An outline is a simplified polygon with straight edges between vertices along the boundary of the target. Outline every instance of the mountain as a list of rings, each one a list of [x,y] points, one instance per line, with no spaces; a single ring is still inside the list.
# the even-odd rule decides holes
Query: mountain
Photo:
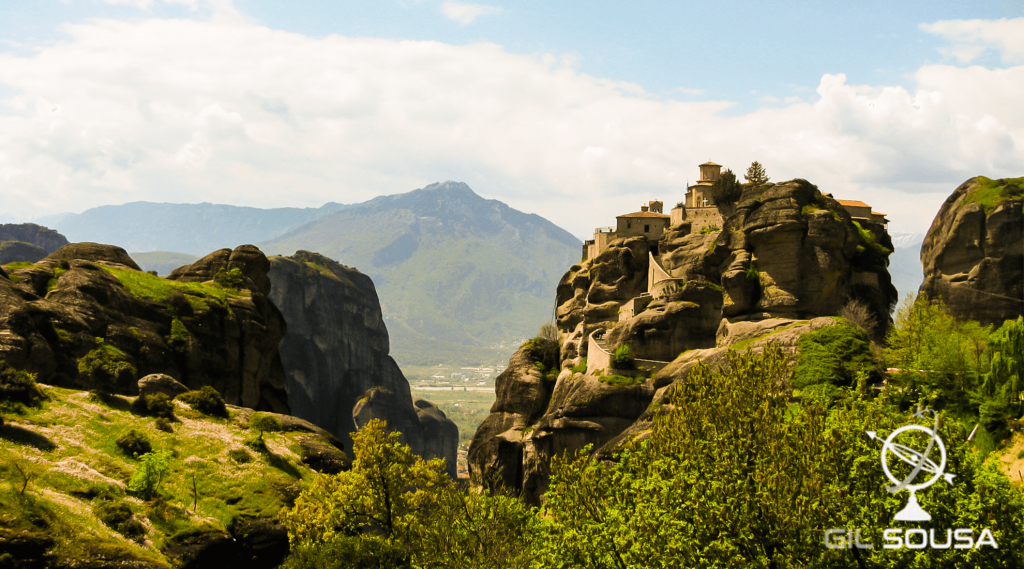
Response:
[[[892,278],[892,283],[898,291],[898,297],[901,301],[908,294],[916,294],[924,278],[924,274],[921,262],[921,249],[925,234],[915,233],[895,233],[892,237],[894,249],[889,258],[889,272]]]
[[[158,275],[165,276],[176,268],[196,261],[199,257],[195,255],[165,251],[157,251],[153,252],[132,252],[128,255],[145,271],[156,271]]]
[[[213,250],[258,242],[276,237],[319,217],[341,210],[349,206],[331,202],[317,208],[279,208],[265,209],[206,203],[198,204],[184,204],[134,202],[126,204],[102,206],[90,209],[82,213],[58,216],[50,223],[73,243],[85,241],[118,245],[128,251],[140,252],[171,251],[201,256]]]
[[[474,364],[506,359],[521,339],[533,336],[541,324],[553,318],[553,293],[565,266],[579,261],[581,241],[538,215],[522,213],[497,200],[484,199],[463,183],[448,181],[403,194],[383,196],[322,217],[259,245],[265,253],[289,255],[300,249],[316,251],[346,265],[356,267],[374,280],[386,320],[395,359],[405,365],[431,365],[444,362]]]

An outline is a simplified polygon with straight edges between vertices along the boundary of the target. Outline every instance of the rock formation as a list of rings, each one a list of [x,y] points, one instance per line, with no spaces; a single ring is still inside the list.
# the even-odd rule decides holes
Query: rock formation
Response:
[[[999,325],[1024,313],[1024,178],[992,180],[981,176],[965,181],[947,198],[932,223],[921,250],[921,260],[926,275],[919,292],[931,298],[942,298],[954,316],[976,320],[985,325]]]
[[[605,251],[570,268],[557,288],[558,355],[546,364],[532,340],[511,358],[509,367],[497,380],[497,399],[489,416],[477,431],[469,452],[469,470],[474,485],[500,485],[517,490],[536,504],[547,487],[549,458],[591,444],[602,454],[612,453],[628,438],[642,437],[650,427],[647,411],[652,402],[664,402],[671,384],[683,380],[696,361],[725,362],[724,353],[733,346],[758,348],[773,340],[793,352],[800,335],[836,322],[831,317],[853,299],[866,303],[881,324],[873,333],[880,338],[897,297],[885,266],[893,245],[883,226],[862,220],[858,226],[840,204],[803,179],[746,188],[738,202],[718,207],[724,221],[721,230],[692,233],[688,222],[677,223],[655,241],[639,236],[612,241]],[[643,370],[613,370],[610,352],[627,344]]]
[[[23,224],[0,224],[0,241],[18,241],[35,245],[43,249],[49,254],[70,243],[64,236],[55,230],[31,223]]]
[[[389,339],[374,284],[368,276],[316,253],[299,251],[290,257],[272,257],[269,276],[272,287],[270,297],[284,315],[288,331],[280,345],[281,358],[285,368],[289,404],[294,414],[322,427],[339,437],[351,449],[350,433],[373,418],[385,419],[391,428],[402,432],[404,441],[418,454],[426,458],[445,457],[450,474],[455,477],[458,429],[434,404],[411,396],[408,382],[389,353]]]
[[[0,264],[6,264],[16,262],[29,262],[33,263],[47,256],[47,251],[41,247],[33,244],[20,241],[0,241]]]
[[[141,272],[123,249],[108,245],[80,243],[63,246],[35,265],[0,273],[0,357],[13,367],[38,374],[38,381],[65,387],[106,390],[124,394],[138,394],[137,378],[154,373],[167,374],[194,390],[208,384],[222,393],[227,403],[282,413],[288,413],[284,374],[276,348],[284,333],[284,318],[266,297],[268,260],[253,245],[215,252],[181,271],[174,281]],[[238,286],[225,288],[212,282],[220,269],[239,268],[244,276]]]

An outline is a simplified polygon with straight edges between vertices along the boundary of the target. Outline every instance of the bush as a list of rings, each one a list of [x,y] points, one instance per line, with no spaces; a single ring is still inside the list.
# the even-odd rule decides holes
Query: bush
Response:
[[[838,316],[844,319],[849,324],[869,334],[874,330],[878,322],[875,316],[872,312],[868,304],[860,300],[855,299],[850,301],[840,309]]]
[[[557,343],[558,339],[558,331],[556,326],[550,322],[546,322],[540,328],[537,337]]]
[[[520,349],[526,351],[528,356],[532,361],[540,363],[542,370],[555,370],[557,376],[557,371],[560,363],[559,359],[560,351],[558,344],[554,341],[538,337],[530,340],[523,344]]]
[[[250,429],[254,429],[259,431],[259,438],[262,439],[264,432],[283,431],[283,426],[280,420],[275,417],[274,416],[262,413],[255,413],[249,421],[248,425]]]
[[[720,230],[720,227],[715,225],[711,225],[713,226],[708,226],[703,228],[698,232],[701,234],[708,234]]]
[[[173,433],[174,431],[172,427],[168,418],[162,417],[156,418],[155,425],[154,425],[156,429],[165,432],[169,433]]]
[[[159,417],[166,419],[174,418],[174,405],[170,398],[164,393],[156,393],[154,394],[143,394],[136,398],[131,405],[131,411],[139,415]]]
[[[186,343],[189,337],[189,333],[183,322],[178,317],[172,318],[171,332],[167,339],[168,343],[172,345],[181,345]]]
[[[571,368],[571,371],[575,373],[585,373],[587,369],[587,357],[582,357],[579,364]]]
[[[113,346],[105,344],[102,338],[97,338],[98,346],[79,360],[78,369],[81,376],[101,391],[110,391],[118,385],[128,383],[136,379],[136,368],[129,363],[124,352]]]
[[[803,388],[819,384],[829,384],[846,387],[856,387],[858,372],[866,372],[872,379],[879,374],[879,365],[872,354],[867,336],[863,331],[848,325],[832,325],[804,335],[798,342],[798,358],[794,370],[793,387]]]
[[[616,349],[611,359],[611,367],[614,369],[619,369],[623,370],[632,369],[635,367],[635,360],[628,345],[623,344]]]
[[[131,429],[119,437],[115,442],[118,447],[129,456],[138,456],[151,452],[152,448],[151,444],[146,435],[138,431]]]
[[[137,538],[145,534],[145,527],[137,520],[127,503],[122,500],[114,500],[98,499],[93,503],[92,510],[94,515],[107,526],[128,538]]]
[[[208,415],[216,416],[224,418],[228,418],[228,413],[223,399],[219,393],[211,386],[204,386],[199,390],[186,392],[177,396],[177,398],[189,405],[194,409]]]
[[[244,464],[247,463],[252,462],[253,458],[251,454],[244,449],[236,448],[228,451],[228,457],[236,462]]]
[[[760,282],[760,276],[761,274],[752,263],[751,266],[746,270],[745,276],[748,281],[756,282]]]
[[[17,370],[10,366],[4,361],[0,360],[0,401],[8,401],[30,405],[38,405],[45,397],[35,381],[36,375],[25,371]]]
[[[144,499],[150,499],[156,497],[159,487],[169,470],[171,451],[161,451],[157,452],[148,452],[139,457],[140,465],[136,472],[130,480],[128,488],[130,492]]]
[[[214,283],[224,288],[240,288],[244,281],[244,277],[239,268],[233,268],[228,271],[226,271],[222,268],[217,271],[217,272],[214,278]]]

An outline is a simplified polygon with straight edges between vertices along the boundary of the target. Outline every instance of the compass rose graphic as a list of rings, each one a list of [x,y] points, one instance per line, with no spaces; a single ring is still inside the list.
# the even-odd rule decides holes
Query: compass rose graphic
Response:
[[[895,430],[885,438],[880,454],[883,471],[893,485],[885,488],[892,494],[906,488],[910,493],[910,497],[906,506],[895,515],[894,519],[898,521],[929,521],[932,517],[920,507],[916,497],[916,492],[932,485],[941,477],[950,485],[955,475],[951,473],[945,473],[947,454],[944,443],[937,434],[938,418],[936,413],[930,408],[923,409],[919,408],[912,417],[925,417],[925,412],[931,412],[934,419],[933,428],[915,424],[906,425]],[[914,430],[924,434],[929,438],[926,447],[921,451],[897,442],[900,437]],[[894,476],[889,467],[887,458],[889,453],[911,467],[911,471],[902,479]],[[874,440],[880,439],[874,431],[866,431],[867,435]],[[933,451],[937,451],[938,464],[932,459]],[[923,480],[915,483],[919,477]]]

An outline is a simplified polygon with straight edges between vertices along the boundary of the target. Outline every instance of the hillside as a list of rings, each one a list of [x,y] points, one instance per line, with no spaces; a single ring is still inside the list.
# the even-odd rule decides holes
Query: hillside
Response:
[[[195,262],[199,257],[195,255],[165,251],[155,251],[153,252],[132,252],[128,255],[145,271],[156,271],[158,275],[163,276],[167,275],[177,267]]]
[[[323,217],[259,246],[267,253],[289,255],[300,249],[314,250],[343,264],[356,267],[375,282],[391,338],[393,356],[402,365],[430,365],[443,362],[475,364],[505,360],[521,340],[534,334],[541,323],[552,319],[552,294],[565,267],[579,260],[581,244],[575,237],[541,217],[517,211],[499,201],[483,199],[463,183],[445,182],[403,194],[380,197]]]
[[[282,507],[290,505],[315,472],[310,465],[337,471],[342,462],[332,467],[316,460],[326,452],[338,461],[347,461],[331,444],[337,440],[307,422],[275,414],[286,430],[264,433],[265,451],[255,450],[256,431],[248,428],[253,410],[228,406],[228,419],[206,415],[174,400],[174,417],[162,431],[154,418],[134,414],[129,407],[134,398],[111,396],[100,398],[88,392],[41,386],[46,398],[38,407],[3,402],[5,424],[0,427],[0,463],[5,484],[0,484],[0,565],[21,567],[126,567],[211,566],[210,562],[249,567],[275,567],[288,552],[287,534],[276,519]],[[169,470],[153,496],[127,490],[143,463],[120,449],[115,441],[132,429],[147,438],[155,452],[170,451]],[[7,553],[25,565],[8,565]]]
[[[118,245],[127,250],[139,252],[174,251],[199,256],[220,248],[232,248],[273,238],[317,218],[349,207],[339,203],[329,203],[317,208],[279,208],[265,209],[206,203],[198,204],[185,204],[133,202],[127,204],[102,206],[90,209],[80,214],[69,214],[52,222],[52,226],[73,242],[85,241]]]

